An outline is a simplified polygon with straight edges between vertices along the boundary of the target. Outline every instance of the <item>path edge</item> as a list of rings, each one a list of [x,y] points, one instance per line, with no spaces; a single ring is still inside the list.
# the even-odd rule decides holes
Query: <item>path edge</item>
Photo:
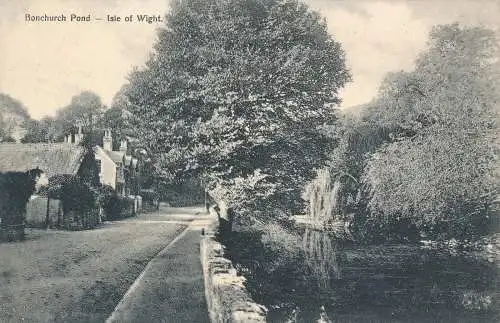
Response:
[[[124,306],[129,299],[140,284],[145,274],[151,267],[153,262],[162,254],[168,250],[190,230],[189,225],[186,225],[186,229],[185,227],[180,234],[179,234],[162,249],[157,253],[153,257],[147,264],[140,274],[134,281],[127,291],[121,299],[105,322],[108,323],[117,322],[117,316],[124,310]]]

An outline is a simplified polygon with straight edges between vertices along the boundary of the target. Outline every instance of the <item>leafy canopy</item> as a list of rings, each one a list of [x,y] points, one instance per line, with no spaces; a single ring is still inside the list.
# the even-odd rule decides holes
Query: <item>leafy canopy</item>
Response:
[[[313,175],[314,168],[324,163],[326,154],[332,143],[319,128],[325,123],[335,123],[335,105],[339,102],[338,91],[350,78],[341,47],[328,33],[326,23],[305,5],[295,0],[186,0],[173,2],[165,27],[160,30],[154,51],[145,68],[132,73],[126,94],[131,104],[130,110],[135,116],[135,127],[150,151],[155,153],[157,169],[165,177],[185,176],[189,174],[203,177],[211,190],[233,201],[245,199],[237,192],[251,191],[269,203],[295,199],[305,178]]]
[[[479,27],[463,28],[456,24],[435,27],[430,34],[429,48],[417,58],[415,71],[391,74],[383,84],[379,98],[368,112],[367,119],[376,120],[379,125],[392,130],[391,140],[369,159],[364,176],[364,182],[368,187],[370,195],[369,206],[372,213],[395,218],[409,218],[418,225],[431,227],[441,223],[463,223],[462,230],[469,225],[472,218],[486,215],[485,211],[498,194],[499,176],[498,166],[499,102],[500,97],[498,53],[497,42],[493,32]]]
[[[76,133],[78,126],[82,126],[84,131],[88,131],[92,128],[98,126],[105,108],[100,97],[94,93],[89,91],[85,91],[72,97],[70,104],[58,110],[55,117],[45,117],[40,120],[27,119],[23,125],[26,130],[26,134],[21,141],[26,143],[49,142],[58,142],[63,141],[64,137],[71,133]]]

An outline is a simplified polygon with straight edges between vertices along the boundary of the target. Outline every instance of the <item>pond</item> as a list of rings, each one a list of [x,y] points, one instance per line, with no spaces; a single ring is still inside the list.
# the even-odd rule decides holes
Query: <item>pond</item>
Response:
[[[275,258],[286,253],[282,250],[278,250],[273,261],[268,260],[274,254],[266,251],[264,255],[255,255],[253,260],[238,259],[239,267],[248,279],[247,287],[257,301],[269,308],[268,322],[316,322],[320,315],[320,307],[324,307],[325,313],[332,322],[500,322],[499,310],[499,270],[498,265],[493,261],[484,260],[470,253],[455,253],[443,250],[429,250],[416,245],[343,246],[324,237],[315,239],[317,247],[302,258],[296,255],[282,262],[278,262]],[[326,258],[320,254],[329,254]]]

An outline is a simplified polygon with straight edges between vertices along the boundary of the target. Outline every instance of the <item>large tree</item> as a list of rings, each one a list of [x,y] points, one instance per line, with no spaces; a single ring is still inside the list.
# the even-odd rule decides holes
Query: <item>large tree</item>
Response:
[[[57,111],[56,118],[62,125],[65,131],[74,130],[75,125],[79,125],[87,129],[95,125],[96,121],[101,117],[104,112],[105,107],[102,102],[101,98],[96,94],[90,91],[85,91],[77,95],[73,96],[69,105]]]
[[[418,58],[414,71],[390,74],[382,86],[380,96],[368,112],[367,118],[376,121],[380,126],[391,130],[391,140],[369,159],[365,172],[364,180],[370,192],[369,208],[373,215],[392,221],[405,219],[416,226],[431,231],[447,231],[453,235],[470,234],[486,219],[488,209],[499,192],[498,152],[500,85],[500,71],[498,61],[498,43],[493,32],[482,28],[466,28],[454,24],[435,27],[430,34],[429,48]]]
[[[33,143],[48,142],[48,132],[49,128],[48,123],[42,120],[27,119],[23,124],[24,129],[25,128],[26,132],[24,136],[21,140],[21,142],[26,143]]]
[[[335,106],[339,101],[338,91],[350,78],[341,47],[328,32],[325,20],[300,2],[293,0],[185,0],[174,1],[165,26],[160,31],[152,55],[145,68],[132,73],[127,93],[139,136],[155,155],[156,168],[165,176],[182,176],[190,173],[203,178],[214,196],[218,193],[235,206],[251,194],[263,197],[251,201],[253,209],[259,209],[259,203],[265,200],[267,209],[276,204],[290,208],[291,202],[299,200],[299,193],[305,179],[313,175],[314,168],[322,165],[332,143],[320,129],[323,124],[335,122]]]
[[[77,95],[73,96],[70,103],[66,106],[58,110],[55,117],[45,117],[40,120],[35,120],[29,119],[23,124],[26,130],[26,134],[22,140],[24,142],[59,142],[63,140],[66,135],[77,132],[78,126],[82,126],[85,132],[89,132],[91,128],[95,128],[101,125],[105,109],[101,99],[97,94],[89,91],[85,91]]]
[[[112,131],[114,140],[115,148],[117,149],[121,139],[125,139],[125,137],[133,137],[134,133],[131,130],[130,119],[134,116],[129,111],[130,103],[126,94],[128,87],[127,83],[116,93],[111,103],[110,108],[104,111],[99,121],[99,126],[103,129],[108,129]]]

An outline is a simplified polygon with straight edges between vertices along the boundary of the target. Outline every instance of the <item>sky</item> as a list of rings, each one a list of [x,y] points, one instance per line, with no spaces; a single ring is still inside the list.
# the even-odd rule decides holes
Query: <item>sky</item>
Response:
[[[23,103],[33,118],[40,118],[46,115],[54,115],[56,110],[68,104],[73,96],[87,90],[97,93],[106,105],[110,104],[114,95],[126,81],[126,77],[134,66],[141,66],[147,60],[156,36],[155,29],[162,24],[138,22],[135,15],[142,14],[163,16],[168,11],[168,0],[0,0],[0,93],[6,93]],[[342,109],[368,102],[376,95],[378,86],[385,74],[391,71],[410,70],[416,56],[425,48],[428,33],[433,25],[457,21],[465,25],[481,25],[500,31],[500,0],[302,0],[326,18],[329,30],[336,40],[340,41],[346,53],[347,63],[353,73],[353,81],[340,92],[343,98]],[[26,15],[66,15],[68,21],[71,13],[81,16],[89,15],[105,20],[86,22],[36,22],[26,21]],[[124,17],[133,14],[135,22],[106,22],[107,14]]]

